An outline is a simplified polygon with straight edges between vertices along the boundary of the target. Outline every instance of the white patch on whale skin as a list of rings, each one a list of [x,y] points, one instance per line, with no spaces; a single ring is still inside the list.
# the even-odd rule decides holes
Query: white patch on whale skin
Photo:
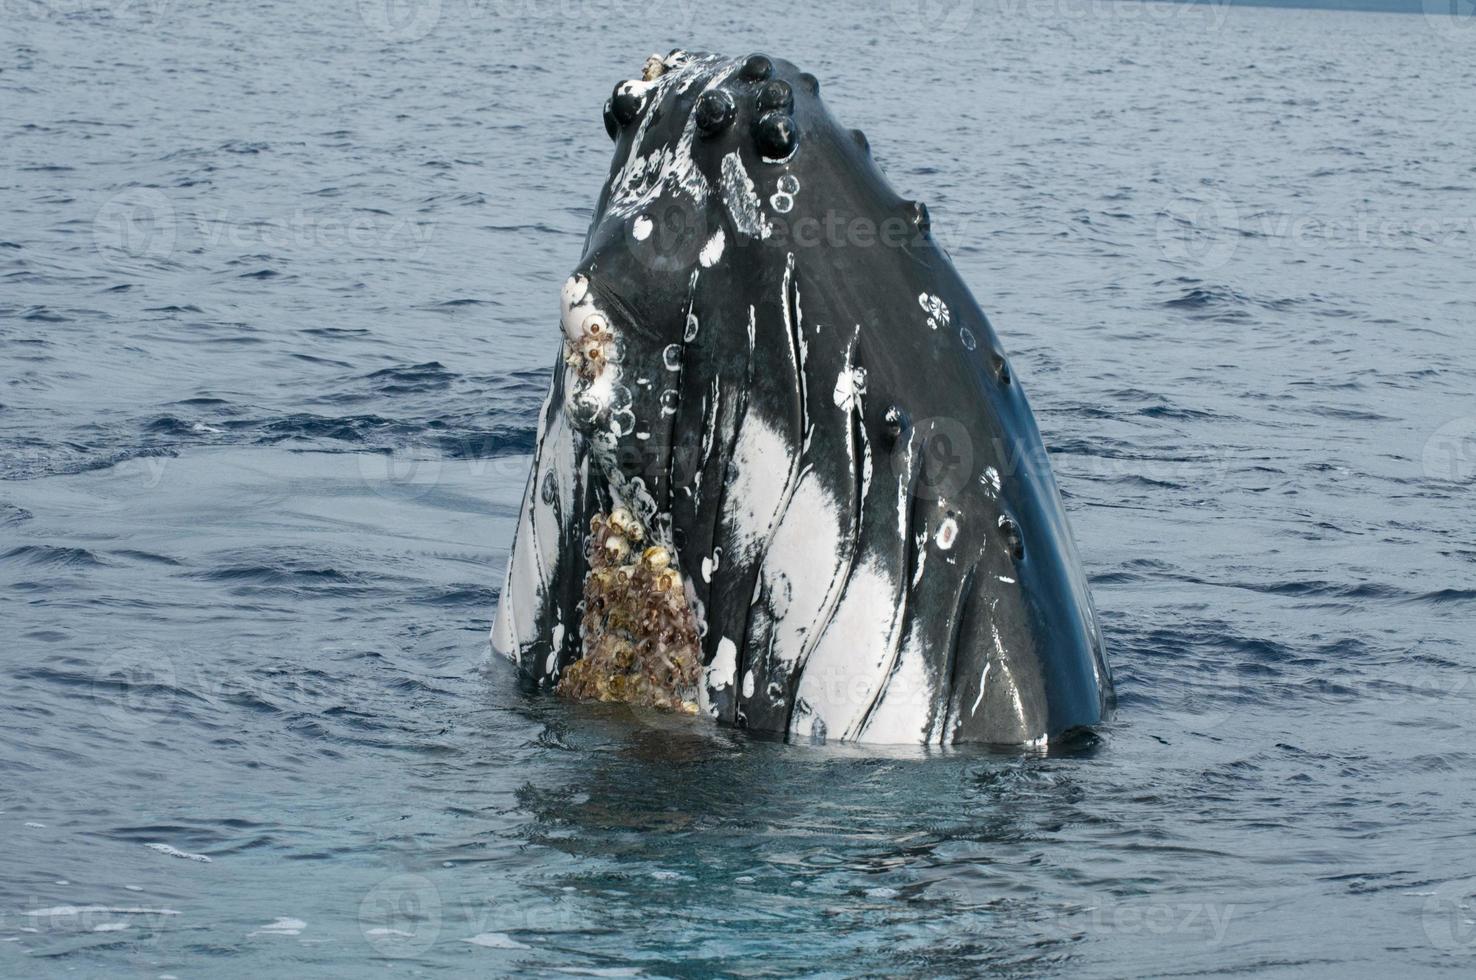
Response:
[[[643,214],[634,219],[631,228],[632,237],[637,241],[644,241],[648,239],[654,229],[654,223],[650,217]]]
[[[805,655],[813,645],[845,583],[849,555],[842,529],[841,504],[812,470],[807,468],[801,475],[769,543],[759,577],[770,585],[767,591],[774,622],[771,634],[771,655],[786,673],[805,662]]]
[[[980,478],[980,483],[996,495],[1000,492],[1002,484],[999,471],[993,465],[985,468]]]
[[[755,689],[755,678],[752,670],[748,670],[744,675],[742,689],[742,694],[745,699],[752,699]]]
[[[934,702],[932,686],[927,675],[925,653],[915,631],[904,639],[895,667],[885,682],[885,688],[862,733],[862,741],[879,744],[918,744],[927,742],[929,733],[924,728],[930,707]]]
[[[540,410],[538,437],[506,575],[491,635],[493,649],[521,665],[523,649],[537,640],[537,610],[551,579],[549,574],[557,562],[558,525],[550,506],[541,499],[546,476],[553,473],[563,514],[571,513],[576,476],[572,436],[564,411],[552,405],[554,389],[551,385]],[[582,276],[573,276],[564,284],[563,297],[566,306],[578,305],[587,299],[588,283]],[[550,533],[551,541],[542,544],[539,540],[539,528]]]
[[[513,587],[512,574],[514,563],[510,554],[491,634],[491,642],[493,649],[497,654],[515,661],[519,660],[516,625],[513,619],[513,603],[510,596]]]
[[[833,399],[836,406],[845,412],[849,412],[858,405],[860,397],[866,390],[867,378],[865,367],[848,365],[838,375],[833,394]]]
[[[596,311],[589,291],[589,281],[586,276],[577,273],[568,277],[561,288],[560,301],[561,329],[569,343],[577,343],[582,335],[584,318]]]
[[[817,716],[827,719],[830,733],[846,740],[857,738],[861,721],[883,684],[890,661],[890,640],[899,617],[896,581],[873,556],[855,565],[830,622],[807,659],[795,697],[806,701]]]
[[[924,310],[927,318],[926,322],[930,329],[936,330],[942,327],[947,327],[951,320],[951,313],[945,302],[938,296],[924,292],[920,294],[917,299],[920,307]]]
[[[538,605],[549,584],[538,556],[539,544],[534,527],[534,509],[531,501],[523,509],[516,535],[514,550],[510,560],[509,581],[502,599],[502,605],[510,606],[509,623],[517,629],[514,646],[520,663],[522,650],[538,640]]]
[[[562,530],[559,515],[572,513],[576,453],[574,435],[566,413],[557,411],[538,455],[534,476],[536,483],[530,498],[535,538],[538,544],[538,555],[545,582],[555,581],[558,567],[564,559],[561,538]],[[545,500],[546,491],[551,484],[555,491],[552,500]]]
[[[699,692],[699,708],[703,713],[716,717],[717,709],[713,701],[714,695],[733,686],[736,677],[737,655],[737,646],[729,637],[722,637],[719,641],[712,662],[705,668],[703,683]]]
[[[726,497],[735,532],[734,553],[741,558],[751,558],[768,536],[775,510],[781,502],[789,479],[789,466],[775,463],[789,459],[790,448],[787,440],[758,415],[750,414],[743,422],[732,459],[733,478],[731,491]]]
[[[699,254],[699,262],[702,267],[709,268],[715,265],[722,257],[725,245],[725,234],[722,228],[718,228],[701,250]]]
[[[753,238],[768,239],[774,230],[763,213],[754,183],[745,170],[739,152],[734,150],[722,158],[720,183],[722,198],[738,232]]]
[[[860,529],[849,525],[845,502],[828,489],[808,464],[801,471],[765,554],[762,575],[786,580],[789,615],[774,610],[775,622],[771,632],[771,651],[781,665],[791,671],[808,672],[810,658],[831,621],[850,581]],[[853,337],[832,394],[836,415],[827,421],[840,424],[845,433],[844,448],[853,473],[862,467],[850,415],[859,411],[866,386],[865,369],[852,365],[855,341]],[[816,418],[825,418],[826,408],[814,405]],[[812,427],[807,419],[806,452]],[[802,345],[799,356],[802,365],[806,355]]]
[[[562,650],[565,633],[565,628],[561,620],[553,625],[551,633],[552,647],[546,659],[544,674],[553,678],[557,674],[558,658]]]
[[[971,708],[970,714],[976,713],[981,704],[984,697],[987,686],[988,678],[993,661],[989,658],[986,662],[979,681],[979,690],[976,699]],[[959,723],[963,720],[960,716]]]
[[[990,604],[991,629],[995,651],[1000,661],[1004,662],[1005,655],[1003,642],[995,615],[998,604],[998,599],[991,599]],[[988,679],[995,657],[987,657],[983,670],[980,677],[978,695],[970,710],[970,714],[976,714],[985,696]],[[1015,698],[1018,705],[1018,693]]]
[[[915,538],[914,546],[917,554],[917,563],[911,585],[915,587],[920,583],[924,573],[929,552],[925,547],[927,536],[926,529],[919,531]]]

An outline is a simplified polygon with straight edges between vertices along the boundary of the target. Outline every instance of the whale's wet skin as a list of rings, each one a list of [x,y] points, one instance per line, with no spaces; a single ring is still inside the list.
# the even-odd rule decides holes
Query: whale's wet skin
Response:
[[[841,129],[821,102],[815,76],[760,54],[737,59],[679,51],[649,58],[641,79],[618,83],[603,112],[616,154],[578,265],[561,290],[562,355],[546,405],[492,642],[534,681],[572,695],[698,712],[740,726],[819,741],[1044,743],[1101,721],[1113,697],[1097,619],[1036,424],[997,337],[932,234],[927,208],[895,194],[873,162],[863,133]]]

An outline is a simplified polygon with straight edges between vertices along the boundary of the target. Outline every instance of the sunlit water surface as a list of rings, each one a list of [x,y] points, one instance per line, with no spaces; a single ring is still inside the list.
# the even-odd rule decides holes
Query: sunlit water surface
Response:
[[[1473,739],[1476,595],[1473,219],[1476,23],[1437,17],[1168,5],[979,2],[908,18],[905,3],[823,10],[808,4],[429,3],[383,4],[8,2],[0,42],[0,974],[110,976],[570,973],[628,976],[1390,974],[1476,967]],[[1104,621],[1122,706],[1094,749],[1050,757],[788,746],[698,724],[529,697],[485,646],[556,337],[555,290],[574,262],[610,154],[598,110],[612,83],[676,44],[736,53],[768,49],[814,71],[839,118],[863,128],[898,189],[929,202],[937,231],[993,319],[1038,410]]]

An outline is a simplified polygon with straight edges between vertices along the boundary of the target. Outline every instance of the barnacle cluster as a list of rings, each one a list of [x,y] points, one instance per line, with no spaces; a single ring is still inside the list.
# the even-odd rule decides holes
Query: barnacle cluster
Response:
[[[598,377],[614,357],[616,350],[613,333],[607,320],[598,311],[585,316],[576,339],[565,339],[565,361],[584,380],[591,381]]]
[[[668,66],[662,56],[652,53],[648,58],[643,68],[642,75],[643,80],[648,82],[653,81],[667,72]],[[673,55],[679,53],[674,51]]]
[[[582,624],[583,656],[566,669],[557,686],[558,693],[580,699],[619,702],[692,714],[698,709],[695,702],[700,666],[698,630],[679,570],[672,563],[670,551],[656,543],[643,548],[648,538],[640,523],[625,508],[616,508],[609,515],[597,514],[591,518],[589,569],[583,589],[584,609]]]

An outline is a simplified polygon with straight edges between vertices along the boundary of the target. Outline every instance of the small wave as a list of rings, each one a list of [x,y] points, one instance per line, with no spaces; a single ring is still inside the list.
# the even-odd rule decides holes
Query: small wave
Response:
[[[1469,602],[1476,599],[1476,589],[1464,589],[1448,588],[1415,596],[1409,600],[1413,602],[1440,605],[1454,603]]]
[[[380,392],[390,395],[442,390],[447,389],[457,376],[438,362],[432,361],[419,364],[381,369],[364,377]]]
[[[33,519],[33,513],[21,507],[7,503],[0,502],[0,526],[12,526]]]
[[[100,567],[108,564],[92,552],[79,547],[59,547],[43,545],[22,545],[0,555],[0,563],[7,562],[35,566],[72,567]]]

